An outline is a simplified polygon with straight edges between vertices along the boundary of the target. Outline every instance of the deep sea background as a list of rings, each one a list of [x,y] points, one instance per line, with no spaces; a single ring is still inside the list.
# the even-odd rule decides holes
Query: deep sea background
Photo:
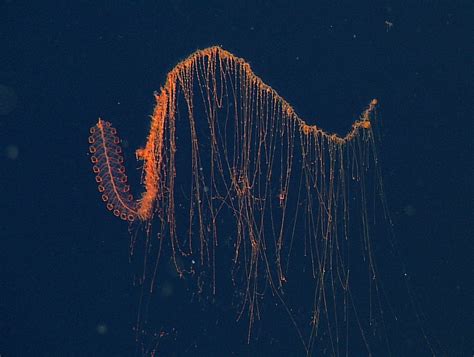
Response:
[[[126,142],[126,162],[129,172],[136,171],[133,150],[144,143],[154,102],[153,92],[161,87],[169,69],[197,49],[216,44],[249,61],[254,71],[292,104],[300,116],[330,131],[344,133],[372,98],[379,98],[382,124],[380,149],[385,191],[394,221],[396,237],[438,356],[472,356],[473,350],[473,149],[473,9],[471,1],[182,1],[1,1],[0,6],[0,277],[0,356],[133,356],[136,348],[132,330],[137,314],[137,300],[129,262],[129,238],[126,225],[107,213],[98,195],[89,162],[87,136],[99,115],[113,122]],[[163,355],[277,355],[276,351],[255,351],[228,336],[217,339],[209,346],[179,344],[179,331],[174,336],[176,349]],[[176,312],[177,321],[189,318]]]

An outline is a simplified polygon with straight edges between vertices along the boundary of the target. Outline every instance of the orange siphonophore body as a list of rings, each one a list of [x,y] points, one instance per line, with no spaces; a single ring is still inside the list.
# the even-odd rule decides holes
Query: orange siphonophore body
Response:
[[[138,217],[142,220],[151,219],[153,214],[153,205],[159,196],[160,178],[164,153],[163,145],[165,141],[165,126],[173,129],[177,114],[177,95],[183,94],[190,114],[192,116],[193,89],[195,79],[208,81],[198,85],[204,85],[207,91],[209,110],[212,106],[221,107],[219,95],[224,95],[224,84],[235,79],[238,83],[233,84],[233,90],[243,90],[243,95],[255,96],[261,103],[252,103],[258,109],[262,111],[268,110],[272,106],[271,111],[278,110],[285,120],[299,130],[302,134],[315,136],[341,146],[357,137],[360,129],[371,129],[370,116],[376,107],[378,101],[374,98],[369,106],[362,114],[360,120],[355,121],[350,132],[343,137],[327,133],[314,125],[308,125],[297,116],[293,108],[269,86],[253,73],[248,63],[217,46],[197,51],[179,64],[168,74],[165,86],[155,95],[157,103],[152,118],[151,128],[148,137],[146,148],[136,150],[137,159],[144,160],[145,191],[141,200],[137,202],[138,206]],[[98,124],[91,128],[92,139],[95,133],[100,133],[103,121],[99,120]],[[220,88],[216,88],[218,79],[223,81]],[[172,145],[175,138],[169,138]],[[105,122],[109,128],[111,123]]]
[[[145,261],[140,281],[148,292],[160,283],[155,280],[166,245],[176,271],[180,277],[195,277],[198,294],[219,295],[219,289],[229,281],[238,297],[237,319],[247,316],[249,341],[254,323],[261,319],[261,306],[264,296],[274,300],[287,314],[306,353],[310,354],[316,349],[336,355],[348,350],[349,340],[356,334],[365,352],[373,353],[371,339],[380,340],[380,333],[365,333],[377,319],[374,306],[380,306],[375,262],[372,253],[373,213],[383,211],[382,186],[378,170],[373,130],[377,101],[373,100],[344,136],[331,134],[299,118],[292,106],[256,75],[245,61],[218,47],[211,47],[194,53],[171,70],[162,89],[157,94],[146,146],[135,153],[143,163],[144,193],[136,202],[128,194],[116,133],[109,123],[101,121],[90,130],[94,169],[98,176],[99,190],[107,195],[103,199],[117,216],[131,221],[136,218],[146,223],[147,238],[144,242]],[[151,322],[141,319],[137,327],[140,332]]]

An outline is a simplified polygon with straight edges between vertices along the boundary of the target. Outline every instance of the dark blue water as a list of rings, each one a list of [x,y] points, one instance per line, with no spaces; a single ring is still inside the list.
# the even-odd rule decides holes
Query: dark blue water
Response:
[[[386,194],[394,220],[394,231],[432,342],[438,355],[472,356],[473,341],[472,328],[472,65],[472,28],[467,1],[359,2],[270,1],[233,3],[172,1],[66,2],[33,2],[3,1],[0,7],[0,137],[2,198],[0,202],[0,356],[131,356],[136,352],[132,329],[136,316],[137,301],[129,261],[129,237],[125,226],[105,211],[96,191],[87,155],[87,132],[100,116],[113,122],[130,145],[125,148],[131,180],[138,180],[132,151],[143,144],[154,103],[153,92],[159,89],[171,67],[195,50],[217,44],[248,60],[256,73],[288,100],[301,116],[333,132],[344,133],[372,98],[380,100],[381,136],[381,157]],[[258,351],[239,347],[233,336],[222,331],[204,350],[211,355],[253,355]],[[180,346],[180,331],[172,334],[176,355],[200,355],[199,340]],[[430,355],[424,340],[409,341],[414,350]],[[177,309],[176,320],[187,321],[190,311]],[[279,352],[271,348],[259,347],[260,356]]]

